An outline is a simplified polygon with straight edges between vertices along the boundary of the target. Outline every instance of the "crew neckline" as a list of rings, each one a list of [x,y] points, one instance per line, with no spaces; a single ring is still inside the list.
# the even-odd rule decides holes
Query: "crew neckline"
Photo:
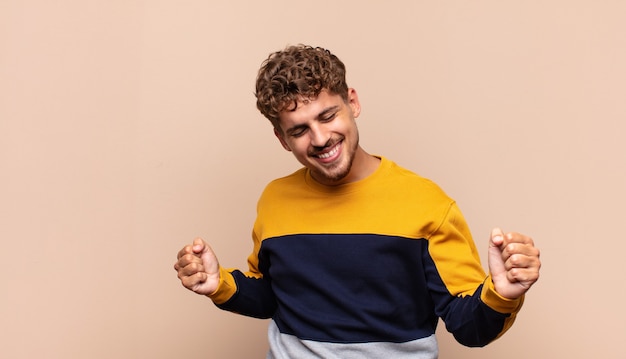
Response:
[[[304,179],[307,186],[312,189],[321,192],[332,194],[341,194],[355,191],[365,186],[373,181],[383,173],[386,168],[390,167],[391,163],[384,156],[374,155],[372,156],[381,160],[375,171],[366,177],[360,180],[334,186],[325,185],[318,182],[312,177],[309,169],[305,169]]]

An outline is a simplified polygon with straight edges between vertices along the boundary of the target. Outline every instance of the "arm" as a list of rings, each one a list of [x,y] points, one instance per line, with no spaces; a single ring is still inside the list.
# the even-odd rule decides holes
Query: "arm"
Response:
[[[495,229],[492,234],[489,262],[491,275],[486,275],[483,271],[478,253],[466,223],[457,207],[453,204],[449,209],[443,221],[429,238],[428,251],[429,256],[426,261],[429,285],[434,302],[436,314],[444,320],[447,330],[451,332],[460,343],[469,346],[484,346],[504,333],[512,324],[523,302],[523,294],[534,282],[532,273],[538,273],[538,251],[531,246],[532,241],[527,237],[517,234],[505,234]]]
[[[244,274],[238,270],[228,270],[220,266],[215,254],[208,244],[198,237],[192,244],[186,246],[178,252],[178,259],[174,266],[184,287],[196,293],[208,296],[219,308],[245,315],[260,318],[269,318],[275,310],[275,300],[269,283],[258,273],[248,272]]]

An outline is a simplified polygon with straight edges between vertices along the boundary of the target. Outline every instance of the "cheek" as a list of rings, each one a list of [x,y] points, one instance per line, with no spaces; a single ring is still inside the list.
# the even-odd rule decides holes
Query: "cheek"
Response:
[[[357,128],[355,120],[351,118],[347,119],[339,124],[337,126],[334,131],[334,132],[342,134],[346,136],[350,136],[352,134],[357,132]]]
[[[297,156],[306,156],[308,152],[308,147],[307,143],[304,142],[306,141],[301,141],[295,140],[297,141],[292,141],[289,145],[293,154]]]

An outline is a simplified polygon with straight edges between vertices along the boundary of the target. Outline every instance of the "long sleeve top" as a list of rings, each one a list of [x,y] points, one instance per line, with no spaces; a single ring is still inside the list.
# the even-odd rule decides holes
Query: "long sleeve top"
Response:
[[[249,268],[244,271],[222,268],[219,288],[210,296],[219,308],[258,318],[271,318],[269,331],[270,351],[267,358],[370,358],[386,356],[393,358],[437,358],[437,346],[435,334],[438,318],[442,318],[448,331],[464,346],[484,346],[502,334],[511,326],[524,298],[509,300],[498,295],[489,276],[485,274],[467,224],[456,204],[436,184],[381,157],[381,164],[373,174],[363,180],[339,186],[324,186],[313,180],[305,168],[269,183],[259,199],[253,233],[253,250],[248,259]]]

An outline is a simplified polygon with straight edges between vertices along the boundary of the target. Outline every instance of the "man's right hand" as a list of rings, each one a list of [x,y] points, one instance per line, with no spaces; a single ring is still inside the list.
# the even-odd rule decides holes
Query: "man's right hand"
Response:
[[[207,243],[200,238],[196,238],[191,245],[187,245],[178,252],[177,259],[174,268],[177,272],[183,286],[188,289],[196,293],[204,295],[209,295],[216,291],[220,280],[219,264],[216,255]]]

